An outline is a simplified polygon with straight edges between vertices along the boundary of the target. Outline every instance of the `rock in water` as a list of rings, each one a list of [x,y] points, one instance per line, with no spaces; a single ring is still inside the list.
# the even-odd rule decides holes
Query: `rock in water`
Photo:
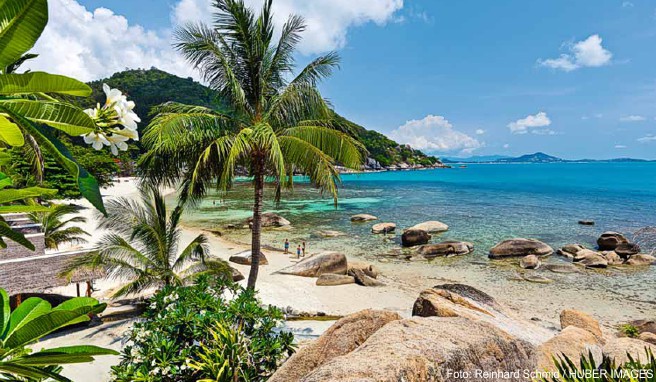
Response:
[[[310,372],[337,357],[343,356],[355,350],[374,333],[390,322],[402,319],[397,313],[387,311],[365,310],[350,315],[339,320],[334,324],[315,341],[301,348],[275,372],[268,382],[298,382]]]
[[[394,232],[396,228],[396,224],[395,223],[391,223],[387,222],[389,223],[383,223],[375,224],[372,228],[372,233],[377,234],[383,234],[390,233]]]
[[[318,277],[324,274],[336,274],[345,275],[347,271],[347,260],[344,254],[329,252],[308,258],[296,264],[278,271],[277,273],[307,277]]]
[[[342,232],[330,230],[322,230],[316,232],[312,234],[313,237],[326,238],[333,238],[337,237],[346,236],[346,234]]]
[[[242,265],[252,265],[252,251],[244,251],[230,257],[229,260],[231,262]],[[259,261],[259,265],[268,265],[268,261],[264,254],[265,253],[260,252]]]
[[[375,216],[367,214],[356,214],[358,215],[353,215],[351,218],[351,222],[366,222],[376,220],[378,220],[379,219]]]
[[[624,263],[624,260],[614,251],[605,251],[601,253],[601,254],[608,263],[610,265],[620,265]]]
[[[537,358],[537,369],[552,372],[556,372],[557,368],[553,361],[553,357],[559,355],[563,354],[569,358],[574,362],[577,363],[581,355],[587,356],[590,351],[595,360],[601,359],[602,350],[601,343],[598,338],[588,331],[574,326],[569,326],[564,329],[558,334],[538,347]]]
[[[415,317],[410,319],[392,321],[374,333],[356,350],[324,364],[302,378],[302,382],[350,382],[357,381],[398,382],[453,381],[458,380],[451,373],[458,372],[469,373],[472,377],[475,372],[497,372],[501,370],[535,370],[534,347],[526,342],[521,340],[490,324],[461,317],[445,318],[429,318]],[[510,376],[491,379],[497,381],[524,381],[523,377],[517,378]],[[471,381],[483,381],[479,378]]]
[[[506,240],[498,244],[490,250],[489,257],[495,259],[511,257],[522,257],[530,255],[541,256],[548,256],[553,253],[553,249],[548,245],[540,241],[533,239],[516,238],[514,239]]]
[[[355,278],[351,276],[347,275],[327,274],[323,274],[317,279],[316,284],[318,286],[335,286],[340,285],[355,284]]]
[[[410,247],[420,245],[427,244],[431,237],[427,232],[422,230],[416,229],[409,229],[404,231],[402,235],[402,245],[406,247]]]
[[[525,269],[536,269],[540,267],[541,263],[541,262],[537,256],[533,255],[529,255],[523,258],[522,258],[520,262],[520,266]]]
[[[580,251],[586,249],[585,247],[579,244],[568,244],[559,249],[557,252],[560,255],[571,259],[572,258]]]
[[[637,254],[629,257],[629,258],[625,263],[626,265],[639,266],[643,266],[656,265],[656,257],[650,255],[644,254]]]
[[[589,268],[607,268],[608,262],[600,253],[587,249],[583,249],[577,253],[573,259],[574,262],[578,264],[583,265]]]
[[[629,242],[621,233],[613,232],[609,231],[604,233],[598,238],[597,242],[599,250],[614,250],[621,244],[625,244]]]
[[[284,218],[274,213],[269,212],[261,214],[262,227],[266,228],[271,227],[280,227],[289,226],[291,223]],[[252,217],[247,219],[247,223],[249,226],[252,225],[253,219]]]
[[[578,221],[578,224],[582,225],[591,226],[595,225],[595,222],[592,220],[582,220]]]
[[[624,259],[628,259],[631,256],[640,253],[641,249],[639,245],[631,243],[621,243],[615,248],[614,252]]]
[[[447,231],[449,228],[449,226],[439,221],[428,221],[415,225],[407,230],[420,230],[424,231],[428,233],[438,233]]]
[[[466,255],[474,251],[474,245],[468,242],[454,241],[446,241],[439,243],[420,246],[417,253],[429,259],[437,257],[445,256]]]
[[[578,311],[574,310],[563,310],[560,315],[561,328],[564,329],[569,326],[574,326],[586,330],[594,335],[599,339],[602,340],[603,338],[602,332],[598,321],[591,316],[583,312]]]

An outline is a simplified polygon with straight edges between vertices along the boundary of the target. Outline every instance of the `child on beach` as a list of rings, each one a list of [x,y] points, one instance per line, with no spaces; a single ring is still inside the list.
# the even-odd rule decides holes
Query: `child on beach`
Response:
[[[284,253],[287,254],[289,253],[289,248],[290,244],[288,240],[289,239],[285,239],[284,248]]]
[[[301,245],[298,245],[297,250],[297,258],[300,258],[301,256],[302,248],[301,250]]]

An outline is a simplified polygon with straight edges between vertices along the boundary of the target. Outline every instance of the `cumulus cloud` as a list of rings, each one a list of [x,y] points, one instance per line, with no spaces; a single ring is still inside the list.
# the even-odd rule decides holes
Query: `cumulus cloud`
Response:
[[[598,67],[610,64],[613,54],[602,46],[603,40],[599,35],[595,34],[582,41],[577,42],[573,44],[565,44],[570,52],[562,55],[557,58],[538,60],[539,65],[568,72],[585,67]]]
[[[526,134],[530,132],[542,135],[552,135],[556,133],[551,130],[546,128],[546,127],[551,125],[552,122],[545,112],[540,112],[534,115],[529,115],[526,117],[510,123],[507,126],[510,130],[512,134]]]
[[[424,118],[419,120],[412,120],[407,122],[390,133],[390,138],[402,143],[408,144],[413,148],[430,152],[457,152],[466,154],[470,153],[479,148],[483,147],[484,143],[464,133],[454,129],[452,124],[442,116],[429,115]]]
[[[306,20],[307,27],[299,47],[300,51],[305,54],[316,54],[345,47],[347,40],[347,34],[350,28],[371,22],[382,25],[396,20],[395,13],[403,8],[403,0],[301,0],[276,0],[273,5],[275,21],[280,27],[291,13],[303,16]],[[178,24],[201,21],[208,22],[212,21],[212,0],[181,0],[174,6],[172,17],[174,23]],[[261,0],[246,0],[245,4],[259,9],[262,4]]]
[[[478,129],[475,131],[476,135],[483,135],[487,132],[483,129]]]
[[[638,142],[644,143],[648,143],[656,141],[656,135],[652,134],[647,134],[647,135],[641,138],[637,139]]]
[[[630,116],[625,116],[620,118],[620,121],[625,122],[635,122],[644,121],[647,119],[643,116],[637,115],[628,115]]]

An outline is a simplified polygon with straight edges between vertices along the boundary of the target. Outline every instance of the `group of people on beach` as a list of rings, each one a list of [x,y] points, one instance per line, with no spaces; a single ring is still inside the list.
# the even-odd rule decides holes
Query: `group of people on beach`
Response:
[[[296,250],[297,258],[305,257],[306,251],[306,243],[304,240],[301,244],[298,245]],[[290,250],[290,243],[288,239],[285,239],[284,246],[284,251],[285,255],[290,253],[289,248]]]

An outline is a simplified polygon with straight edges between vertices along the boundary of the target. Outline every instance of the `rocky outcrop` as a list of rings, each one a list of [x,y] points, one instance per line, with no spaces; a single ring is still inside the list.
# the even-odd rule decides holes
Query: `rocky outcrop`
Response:
[[[261,214],[262,227],[266,228],[271,227],[282,227],[291,225],[291,223],[286,219],[274,213],[269,212]],[[252,225],[253,219],[252,217],[247,219],[247,223],[249,226]]]
[[[378,269],[374,266],[370,264],[361,262],[353,261],[349,261],[348,264],[348,272],[350,272],[355,269],[358,269],[363,271],[365,275],[366,275],[372,278],[377,278],[380,273]]]
[[[631,243],[620,243],[614,250],[614,252],[624,259],[628,259],[630,256],[635,255],[640,253],[641,249],[639,245]]]
[[[533,345],[518,339],[490,324],[461,317],[443,318],[433,317],[427,318],[415,317],[410,319],[392,321],[374,333],[356,350],[327,362],[302,378],[303,382],[351,382],[355,381],[368,382],[394,382],[455,381],[459,378],[451,373],[458,372],[469,373],[472,377],[467,381],[480,381],[489,380],[481,376],[474,377],[475,372],[496,372],[500,370],[533,370],[535,366]],[[496,381],[519,381],[524,379],[500,376]]]
[[[537,352],[537,369],[541,371],[547,371],[554,372],[558,370],[553,361],[553,357],[557,358],[564,355],[574,362],[577,363],[581,355],[587,356],[591,351],[594,359],[601,359],[602,355],[601,343],[598,338],[588,331],[575,326],[568,326],[555,336],[539,346]]]
[[[340,356],[344,356],[355,350],[373,334],[386,324],[402,319],[397,313],[385,311],[365,310],[340,319],[315,341],[303,347],[298,351],[278,369],[268,382],[297,382],[315,369]]]
[[[537,256],[533,255],[528,255],[520,260],[520,266],[524,269],[536,269],[540,267],[541,266],[541,262],[539,258]]]
[[[377,220],[379,219],[375,216],[367,214],[359,214],[351,216],[351,222],[365,222]]]
[[[437,257],[444,257],[470,254],[474,249],[474,245],[468,242],[454,241],[445,241],[440,243],[425,245],[419,247],[417,253],[429,259]]]
[[[629,257],[627,261],[625,263],[626,265],[639,266],[645,266],[656,265],[656,257],[650,255],[642,254],[637,254]]]
[[[385,234],[394,232],[396,228],[396,224],[395,223],[385,222],[387,223],[383,223],[375,224],[372,228],[372,233],[377,234]]]
[[[598,252],[593,251],[588,249],[582,249],[574,255],[573,261],[578,264],[590,268],[604,268],[608,267],[608,261]]]
[[[599,323],[591,316],[583,312],[578,311],[569,309],[571,310],[563,310],[560,315],[561,328],[564,329],[569,326],[574,326],[586,330],[594,335],[599,339],[602,340],[603,336]]]
[[[625,244],[629,242],[622,234],[615,232],[608,231],[603,233],[598,239],[597,242],[599,250],[614,250],[621,244]]]
[[[355,283],[355,277],[347,275],[327,274],[323,274],[318,277],[316,284],[318,286],[333,286],[353,284]]]
[[[629,361],[627,353],[631,355],[634,360],[638,360],[641,362],[647,362],[648,358],[647,357],[646,349],[651,350],[653,354],[656,354],[656,347],[638,339],[624,337],[622,338],[615,338],[609,339],[603,348],[604,354],[615,360],[616,364],[622,364]]]
[[[656,345],[656,334],[648,332],[643,332],[645,333],[641,333],[638,337],[639,340],[646,342],[652,345]]]
[[[530,255],[540,256],[548,256],[553,253],[553,249],[548,245],[540,241],[533,239],[515,238],[517,239],[506,240],[496,245],[490,250],[489,257],[495,259],[511,257],[522,257]]]
[[[403,232],[402,237],[402,245],[405,247],[409,247],[427,244],[432,237],[425,231],[417,229],[408,229]]]
[[[252,253],[249,249],[249,251],[244,251],[234,255],[229,258],[229,261],[237,264],[244,265],[252,265]],[[260,252],[259,261],[259,265],[268,265],[268,261],[264,253]]]
[[[438,233],[447,231],[449,228],[449,226],[439,221],[428,221],[415,225],[407,230],[420,230],[424,231],[428,233]]]
[[[638,332],[641,333],[646,333],[644,332],[652,333],[656,334],[656,321],[650,320],[636,320],[629,322],[629,324],[637,328]]]
[[[346,256],[343,254],[332,252],[328,252],[314,256],[313,256],[296,264],[278,271],[279,274],[293,275],[307,277],[318,277],[324,274],[338,274],[345,275],[348,269]]]
[[[369,276],[361,269],[354,268],[348,270],[348,275],[354,277],[355,283],[362,286],[371,287],[384,286],[384,284],[374,278]]]
[[[613,266],[616,265],[621,265],[625,262],[624,261],[615,251],[603,251],[605,252],[601,252],[601,256],[609,263],[607,264]]]
[[[558,249],[557,253],[562,256],[572,259],[579,251],[586,249],[583,245],[577,244],[568,244]]]

